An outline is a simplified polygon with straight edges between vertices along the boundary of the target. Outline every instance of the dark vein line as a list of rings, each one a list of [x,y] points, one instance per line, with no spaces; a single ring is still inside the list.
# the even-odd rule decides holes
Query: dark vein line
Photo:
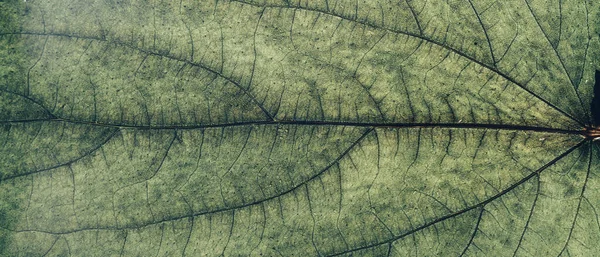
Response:
[[[59,236],[57,236],[55,240],[53,242],[50,247],[42,256],[47,256],[48,254],[54,247],[57,242],[61,237]]]
[[[554,53],[559,61],[560,64],[562,68],[567,76],[572,87],[580,103],[581,107],[585,109],[586,108],[583,103],[582,99],[578,91],[574,81],[572,77],[566,67],[563,59],[559,53],[557,48],[560,41],[557,41],[556,46],[553,45],[548,36],[548,35],[541,25],[538,19],[530,5],[528,1],[529,0],[524,0],[527,6],[529,11],[539,28],[542,33],[553,50]],[[561,17],[559,17],[559,21],[560,19],[562,25],[562,11],[561,13]]]
[[[395,236],[391,229],[390,228],[379,216],[374,210],[375,209],[371,206],[370,205],[371,211],[370,209],[369,214],[373,215],[377,220],[388,232],[392,237]],[[371,203],[368,204],[371,205]]]
[[[220,43],[221,41],[220,48],[220,55],[221,59],[220,61],[219,72],[223,73],[224,68],[225,58],[224,49],[225,51],[224,44],[224,37],[222,25],[219,22],[220,36]]]
[[[257,53],[256,46],[256,38],[259,26],[261,21],[264,14],[265,9],[263,9],[260,13],[260,14],[253,33],[253,61],[252,65],[251,72],[248,84],[248,89],[250,89],[251,88],[256,68]]]
[[[332,11],[326,11],[308,7],[292,6],[286,6],[270,4],[259,4],[244,2],[240,0],[232,0],[232,2],[239,2],[237,3],[263,8],[273,8],[286,9],[303,10],[328,15],[376,29],[381,30],[385,30],[397,34],[401,34],[416,38],[440,47],[445,49],[481,66],[490,71],[495,73],[524,90],[529,94],[548,105],[565,116],[583,126],[585,124],[578,119],[542,97],[525,86],[525,84],[518,82],[507,74],[494,67],[484,63],[465,53],[451,46],[427,37],[407,31],[403,31],[392,28],[387,28],[369,21],[366,19],[359,20],[358,18],[348,17],[342,14],[335,13]]]
[[[27,100],[38,106],[51,118],[57,118],[47,107],[35,99],[31,98],[30,96],[19,93],[2,88],[0,88],[0,91],[8,94],[12,94],[18,96]]]
[[[32,232],[32,231],[56,235],[68,234],[88,230],[110,230],[133,229],[138,229],[152,225],[159,224],[166,222],[178,220],[185,218],[214,214],[218,213],[231,212],[235,215],[235,211],[244,208],[255,206],[271,200],[277,199],[292,192],[314,180],[322,175],[348,155],[351,150],[356,146],[374,130],[373,128],[368,129],[359,137],[334,160],[321,170],[310,177],[294,186],[286,190],[266,198],[235,206],[200,212],[190,215],[189,214],[164,218],[165,219],[153,221],[137,226],[124,226],[112,227],[112,226],[92,228],[80,228],[69,231],[60,231],[56,232],[33,229],[17,230],[10,230],[6,228],[1,228],[14,232]]]
[[[267,216],[264,204],[261,204],[262,218],[261,227],[261,231],[259,237],[259,239],[255,246],[253,248],[249,255],[252,256],[254,256],[254,254],[253,254],[255,250],[259,250],[259,246],[261,245],[264,238],[264,233],[266,229]]]
[[[557,256],[562,256],[564,251],[567,249],[569,242],[571,239],[573,231],[576,225],[577,219],[579,216],[580,212],[581,204],[584,198],[584,195],[585,191],[590,175],[591,168],[591,164],[593,160],[593,144],[588,144],[589,148],[589,158],[587,171],[585,179],[582,188],[579,198],[577,207],[575,211],[575,216],[573,219],[573,221],[567,238],[565,244],[560,252]]]
[[[335,221],[335,226],[337,233],[344,243],[345,247],[348,249],[349,245],[340,228],[340,222],[343,204],[343,196],[344,198],[343,189],[343,181],[341,169],[339,163],[336,163],[335,171],[336,169],[337,171],[337,179],[339,183],[338,182],[339,197],[337,204],[338,204],[336,222]]]
[[[128,236],[128,232],[126,231],[125,230],[124,240],[121,248],[120,255],[118,256],[123,256],[127,240]]]
[[[276,125],[316,126],[338,126],[355,127],[378,128],[436,128],[459,129],[487,129],[494,130],[525,131],[578,135],[584,135],[584,130],[551,128],[547,127],[506,124],[463,123],[443,123],[425,122],[421,123],[417,122],[395,123],[375,122],[331,121],[305,120],[245,121],[215,124],[185,125],[165,125],[161,126],[151,125],[139,125],[100,123],[73,120],[67,119],[57,118],[55,119],[39,119],[0,121],[0,124],[13,124],[24,123],[47,122],[53,122],[78,124],[119,129],[150,130],[198,130],[214,128],[226,128],[247,126]]]
[[[382,111],[380,102],[377,101],[373,95],[370,90],[371,89],[374,82],[373,83],[370,87],[368,87],[361,82],[357,77],[353,77],[354,81],[355,81],[359,84],[361,88],[367,95],[367,96],[373,103],[382,120],[386,120],[385,114]]]
[[[423,35],[423,30],[421,26],[420,22],[418,18],[418,16],[414,9],[410,3],[410,0],[407,0],[406,3],[407,4],[412,15],[414,19],[418,29],[420,35]],[[382,24],[382,26],[385,26],[383,23]]]
[[[328,256],[336,256],[350,254],[353,252],[362,250],[390,243],[398,240],[444,221],[451,218],[458,216],[474,209],[482,207],[491,202],[499,198],[538,175],[543,171],[557,162],[587,142],[582,140],[577,145],[573,146],[535,171],[505,189],[499,193],[489,198],[484,201],[456,212],[436,219],[404,233],[398,236],[382,241],[376,243],[370,244],[336,253]]]
[[[26,95],[28,96],[30,93],[30,74],[32,69],[38,64],[42,57],[45,51],[47,43],[49,37],[50,36],[46,35],[44,42],[42,46],[42,50],[36,61],[35,61],[33,65],[28,68],[27,74],[27,78],[26,84],[27,88],[26,89]]]
[[[559,26],[558,30],[557,47],[561,39],[562,35],[563,17],[563,13],[562,6],[563,8],[562,0],[559,0],[559,4],[558,2],[559,8]]]
[[[184,25],[186,28],[188,32],[190,40],[190,49],[191,47],[190,56],[190,62],[194,62],[194,54],[195,50],[194,47],[194,43],[191,30],[189,26],[186,21],[182,18],[181,20]]]
[[[235,224],[235,209],[231,210],[231,224],[230,228],[228,232],[228,235],[226,243],[220,255],[221,256],[225,256],[225,252],[227,248],[228,247],[232,237]],[[194,217],[193,215],[192,217]]]
[[[356,78],[357,74],[358,71],[365,57],[382,41],[382,39],[386,37],[387,33],[388,32],[384,32],[377,40],[361,57],[358,61],[358,63],[356,66],[352,75],[352,77]]]
[[[221,72],[201,63],[194,62],[174,56],[166,54],[161,54],[160,52],[144,49],[127,43],[122,41],[112,40],[108,40],[100,37],[59,33],[55,33],[51,32],[47,33],[43,32],[25,32],[0,33],[0,36],[9,35],[20,35],[43,36],[61,37],[96,41],[103,42],[108,44],[111,43],[119,46],[126,47],[147,55],[150,55],[159,57],[188,64],[188,65],[200,68],[214,74],[230,83],[243,92],[263,113],[268,118],[272,116],[260,102],[245,88],[238,82],[228,77],[221,71]]]
[[[494,53],[490,38],[487,32],[487,30],[481,19],[479,14],[476,9],[471,0],[468,0],[469,3],[478,20],[478,21],[481,26],[487,41],[488,45],[492,60],[493,66],[496,67],[497,63]]]
[[[156,257],[158,257],[159,254],[161,249],[164,235],[164,224],[161,224],[160,228],[161,232],[161,235],[157,249]]]
[[[536,176],[537,180],[536,187],[536,192],[535,197],[531,206],[527,220],[525,224],[522,232],[517,245],[514,252],[513,253],[513,257],[517,256],[517,253],[520,248],[526,233],[529,227],[529,225],[533,216],[534,211],[537,203],[540,192],[541,185],[539,176],[540,175]]]
[[[8,180],[12,180],[17,178],[31,175],[50,170],[70,165],[90,155],[98,150],[112,139],[119,131],[117,128],[112,133],[96,146],[88,151],[79,156],[64,163],[49,167],[37,170],[27,172],[13,175],[9,175],[3,178],[0,178],[0,183]]]
[[[125,188],[134,186],[135,185],[142,183],[146,183],[154,178],[158,173],[161,169],[165,162],[174,143],[177,139],[178,138],[175,131],[173,138],[170,141],[165,152],[160,159],[160,161],[150,177],[144,178],[142,180],[124,185],[113,192],[113,201],[114,203],[114,198],[117,194],[120,191]],[[151,166],[155,165],[153,161],[150,165]],[[150,207],[149,209],[152,214],[152,208]],[[158,154],[157,152],[156,157]]]
[[[485,210],[484,206],[482,206],[474,229],[472,235],[471,235],[468,243],[462,252],[459,256],[465,256],[466,253],[471,245],[473,245],[473,241],[475,238],[479,229],[480,224],[483,217],[483,214]]]
[[[309,210],[308,210],[311,216],[312,221],[311,236],[311,242],[314,249],[317,254],[317,256],[322,256],[315,242],[315,235],[316,221],[312,207],[312,202],[309,191],[308,184],[304,184],[305,194],[306,194]]]
[[[516,40],[516,39],[518,36],[518,27],[517,30],[511,41],[507,47],[506,48],[504,52],[498,60],[498,62],[502,61]]]
[[[239,160],[242,154],[244,153],[250,139],[251,135],[253,131],[253,129],[252,127],[248,130],[246,138],[239,152],[235,158],[229,166],[227,170],[223,175],[223,176],[229,173],[231,173],[233,168]],[[220,145],[222,145],[222,142],[220,142]],[[278,133],[278,132],[279,131],[275,132]]]

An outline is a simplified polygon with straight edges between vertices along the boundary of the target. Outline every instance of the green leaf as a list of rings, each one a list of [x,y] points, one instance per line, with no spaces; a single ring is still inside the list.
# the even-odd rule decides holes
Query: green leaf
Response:
[[[600,56],[600,5],[595,1],[363,1],[28,1],[0,1],[0,255],[5,256],[148,256],[199,255],[446,256],[542,256],[557,255],[590,256],[600,252],[600,177],[600,153],[594,95],[594,76]]]

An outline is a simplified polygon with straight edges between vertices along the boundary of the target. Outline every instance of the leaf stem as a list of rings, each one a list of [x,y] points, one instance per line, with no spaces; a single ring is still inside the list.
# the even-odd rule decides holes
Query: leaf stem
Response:
[[[593,141],[600,140],[600,127],[587,127],[581,132],[582,136],[584,136],[586,140]]]

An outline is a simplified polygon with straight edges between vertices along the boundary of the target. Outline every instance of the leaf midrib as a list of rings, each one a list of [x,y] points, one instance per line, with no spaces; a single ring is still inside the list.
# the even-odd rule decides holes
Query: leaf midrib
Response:
[[[276,125],[315,126],[335,126],[358,127],[399,129],[408,128],[435,128],[458,129],[479,129],[498,130],[538,132],[556,134],[579,135],[584,139],[586,131],[582,130],[553,128],[541,126],[534,126],[510,124],[477,123],[427,122],[365,122],[343,121],[300,120],[275,120],[271,121],[267,120],[247,121],[224,123],[201,124],[185,125],[139,125],[85,121],[57,118],[42,118],[38,119],[29,119],[0,121],[0,124],[39,123],[48,122],[67,123],[97,127],[136,130],[199,130],[213,128],[224,128],[250,126]]]
[[[80,121],[52,117],[45,119],[19,120],[9,121],[0,121],[0,124],[44,122],[61,122],[122,129],[149,130],[189,130],[211,128],[221,128],[241,126],[268,125],[295,125],[300,126],[304,125],[317,126],[343,126],[366,127],[371,128],[360,138],[364,137],[375,128],[439,128],[484,129],[526,131],[543,132],[561,134],[581,135],[581,131],[573,130],[556,129],[544,127],[512,125],[491,124],[445,123],[375,123],[320,121],[277,120],[265,121],[251,121],[231,123],[199,125],[161,125],[157,126],[149,125],[136,125],[101,123],[94,122]],[[475,205],[436,219],[401,235],[398,235],[388,240],[359,248],[349,249],[343,252],[338,253],[331,255],[334,256],[349,253],[379,245],[389,244],[401,238],[446,220],[468,212],[476,208],[483,208],[488,203],[498,198],[529,180],[537,175],[541,172],[584,144],[587,140],[583,140],[526,177],[488,199]],[[465,54],[444,45],[437,44],[472,61],[489,70],[492,71],[518,86],[566,116],[582,125],[583,123],[528,90],[523,86],[492,67],[486,67],[485,64],[470,58]],[[330,14],[347,20],[377,28],[375,25],[352,19]],[[417,35],[410,35],[406,33],[401,33],[411,36],[419,38],[427,42],[436,43],[430,39],[422,38]],[[344,156],[342,153],[334,163]],[[204,215],[202,214],[193,214],[193,216]],[[386,28],[379,28],[380,29],[391,30]],[[270,199],[263,199],[264,202]],[[267,115],[269,113],[263,109]],[[328,170],[328,166],[323,170]],[[313,180],[312,177],[307,181]],[[352,149],[354,145],[348,148]],[[297,189],[293,188],[290,191]],[[241,2],[246,4],[250,3]]]

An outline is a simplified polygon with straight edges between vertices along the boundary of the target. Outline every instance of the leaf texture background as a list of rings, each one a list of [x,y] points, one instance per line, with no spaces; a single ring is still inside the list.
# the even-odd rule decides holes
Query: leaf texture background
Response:
[[[418,1],[52,1],[0,1],[0,254],[8,256],[236,256],[240,255],[377,256],[590,256],[599,252],[600,230],[600,144],[582,136],[583,129],[592,125],[595,70],[599,69],[600,5],[595,1],[482,0]]]

